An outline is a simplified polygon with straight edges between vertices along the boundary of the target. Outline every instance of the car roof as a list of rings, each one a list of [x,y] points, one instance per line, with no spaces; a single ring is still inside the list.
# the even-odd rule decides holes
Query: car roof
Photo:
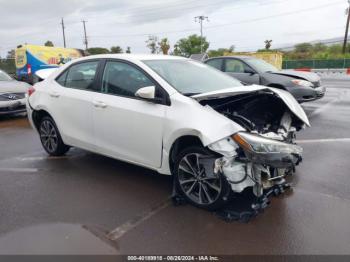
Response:
[[[215,57],[208,59],[208,60],[220,58],[234,58],[241,59],[245,60],[243,59],[249,59],[254,58],[256,57],[248,56],[241,55],[237,55],[235,56],[225,56]]]
[[[176,56],[168,55],[164,55],[144,54],[104,54],[102,55],[94,55],[88,56],[74,60],[75,61],[81,61],[95,59],[103,59],[110,58],[128,60],[133,61],[131,60],[136,60],[140,61],[145,60],[186,60],[187,58]]]

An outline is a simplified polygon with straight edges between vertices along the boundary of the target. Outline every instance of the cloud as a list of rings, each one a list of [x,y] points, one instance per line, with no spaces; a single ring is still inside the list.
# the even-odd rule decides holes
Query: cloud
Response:
[[[90,46],[98,46],[109,47],[113,45],[130,46],[134,52],[147,52],[145,41],[148,34],[156,33],[160,37],[168,37],[173,45],[179,39],[193,33],[199,33],[199,25],[194,22],[194,16],[201,15],[209,15],[210,22],[204,22],[204,32],[211,44],[211,48],[227,47],[233,44],[240,50],[249,50],[261,47],[265,39],[273,39],[275,47],[282,44],[328,38],[344,34],[342,27],[345,23],[345,16],[343,16],[346,5],[345,1],[335,0],[229,0],[134,0],[62,0],[58,1],[38,0],[25,1],[21,0],[0,0],[1,11],[0,28],[0,53],[2,57],[7,50],[23,43],[42,44],[47,40],[51,40],[57,45],[62,45],[62,32],[60,23],[61,17],[65,17],[67,42],[70,47],[83,48],[83,33],[81,19],[88,20],[87,27]],[[316,8],[308,12],[302,12],[284,16],[274,16],[285,12],[301,10],[306,8]],[[335,4],[321,10],[316,7],[328,3]],[[262,20],[256,18],[269,17]]]

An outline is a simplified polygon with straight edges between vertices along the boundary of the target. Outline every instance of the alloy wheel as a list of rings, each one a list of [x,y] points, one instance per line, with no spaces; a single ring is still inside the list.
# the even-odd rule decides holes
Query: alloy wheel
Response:
[[[182,190],[186,195],[189,198],[196,203],[200,205],[209,205],[215,202],[219,198],[222,188],[222,184],[219,175],[214,173],[212,168],[205,167],[204,162],[209,159],[209,157],[201,154],[196,153],[192,153],[184,156],[179,163],[178,172],[178,176],[179,184]]]
[[[44,120],[41,124],[40,129],[40,137],[43,145],[47,151],[51,153],[56,151],[58,146],[58,137],[56,129],[52,123],[48,120]]]

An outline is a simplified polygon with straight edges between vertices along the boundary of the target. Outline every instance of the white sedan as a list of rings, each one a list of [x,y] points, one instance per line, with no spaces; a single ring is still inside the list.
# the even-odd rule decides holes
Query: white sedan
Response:
[[[184,58],[169,56],[143,55],[129,55],[106,55],[92,56],[73,61],[57,70],[29,91],[27,106],[28,115],[32,125],[39,133],[43,147],[49,155],[58,156],[65,154],[71,146],[77,147],[155,170],[162,174],[173,175],[177,190],[191,203],[202,208],[213,210],[224,205],[232,193],[240,193],[249,188],[256,196],[261,196],[265,190],[280,182],[292,172],[301,159],[302,149],[294,143],[295,133],[309,124],[307,116],[295,99],[286,91],[260,86],[243,86],[240,82],[209,66]]]

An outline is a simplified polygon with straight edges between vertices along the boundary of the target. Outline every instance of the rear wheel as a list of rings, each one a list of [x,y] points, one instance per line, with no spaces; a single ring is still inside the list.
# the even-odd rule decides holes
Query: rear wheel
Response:
[[[214,210],[220,208],[227,202],[230,191],[230,187],[227,181],[222,174],[214,174],[214,162],[217,157],[212,153],[210,151],[198,146],[183,150],[179,155],[175,163],[174,170],[176,185],[181,194],[192,204],[198,207],[209,210]]]
[[[64,144],[60,134],[55,123],[51,117],[47,116],[46,116],[42,118],[42,119],[39,126],[39,133],[41,142],[45,150],[49,155],[54,156],[61,156],[65,154],[69,149],[69,146],[68,146]]]

